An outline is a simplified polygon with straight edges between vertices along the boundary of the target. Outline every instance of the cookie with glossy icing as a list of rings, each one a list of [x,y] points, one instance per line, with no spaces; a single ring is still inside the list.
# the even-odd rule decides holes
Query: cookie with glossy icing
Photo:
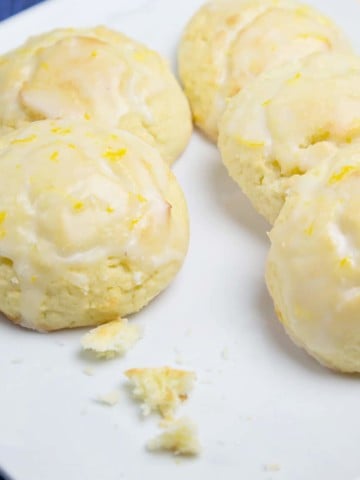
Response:
[[[191,105],[195,122],[209,138],[216,142],[218,134],[218,123],[225,108],[227,99],[239,92],[247,84],[263,72],[290,61],[305,57],[316,52],[337,51],[350,51],[350,47],[343,35],[330,19],[312,8],[291,0],[212,0],[207,3],[196,13],[187,26],[182,39],[179,51],[179,67],[180,75]]]
[[[101,324],[140,310],[167,286],[181,267],[188,246],[188,217],[184,196],[174,176],[156,149],[124,130],[109,130],[92,122],[63,120],[59,121],[46,120],[31,123],[0,138],[0,311],[14,322],[28,328],[45,331]]]
[[[16,127],[25,122],[43,119],[57,119],[61,118],[94,120],[109,128],[118,127],[133,132],[158,148],[162,156],[168,163],[172,163],[186,147],[192,130],[190,111],[187,100],[166,62],[159,54],[120,33],[101,27],[89,29],[60,29],[31,38],[22,46],[0,58],[0,125]]]
[[[271,245],[267,266],[267,282],[279,319],[292,339],[323,364],[331,368],[345,372],[360,372],[360,177],[360,143],[356,143],[340,150],[331,162],[322,165],[303,176],[287,199],[270,235]]]
[[[260,76],[229,101],[228,107],[220,123],[219,145],[223,161],[230,174],[250,199],[256,210],[260,213],[271,223],[275,221],[289,192],[300,177],[309,170],[330,159],[339,149],[360,138],[360,60],[356,56],[331,53],[329,54],[315,54],[304,60],[299,60],[277,68]]]

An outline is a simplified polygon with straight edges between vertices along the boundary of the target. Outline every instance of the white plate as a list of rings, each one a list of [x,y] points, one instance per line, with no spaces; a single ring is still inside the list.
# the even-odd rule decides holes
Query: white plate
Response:
[[[358,378],[336,375],[323,368],[291,343],[276,320],[263,282],[263,272],[268,243],[266,236],[267,225],[256,214],[227,175],[220,162],[218,152],[198,134],[194,134],[191,145],[174,167],[188,199],[192,225],[191,246],[185,266],[173,285],[146,309],[136,316],[136,321],[145,326],[145,337],[125,358],[107,362],[91,362],[80,353],[79,340],[83,331],[73,331],[42,335],[15,328],[6,321],[0,321],[0,464],[12,474],[15,480],[42,480],[199,479],[216,480],[221,474],[225,480],[354,480],[360,477],[359,443],[360,435],[359,397],[360,385]],[[105,24],[121,30],[159,50],[174,63],[177,43],[184,24],[200,5],[202,0],[53,0],[0,25],[0,46],[4,51],[22,42],[28,35],[59,26]],[[141,419],[136,404],[130,400],[122,372],[129,367],[170,364],[177,365],[178,356],[183,360],[184,366],[195,370],[199,378],[195,391],[180,412],[196,420],[204,449],[200,459],[176,462],[172,456],[148,454],[144,447],[147,440],[158,432],[157,418]],[[359,46],[360,42],[359,25],[360,5],[354,0],[313,0],[313,4],[334,17]],[[112,408],[98,405],[93,398],[117,387],[122,391],[120,404]],[[280,470],[276,472],[265,471],[264,465],[279,464]],[[94,377],[86,376],[82,370],[89,366],[94,369]]]

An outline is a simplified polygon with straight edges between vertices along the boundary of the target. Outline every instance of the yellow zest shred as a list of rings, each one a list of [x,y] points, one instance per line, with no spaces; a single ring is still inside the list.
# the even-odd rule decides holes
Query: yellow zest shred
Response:
[[[15,144],[24,144],[29,143],[35,140],[36,140],[37,136],[35,135],[30,135],[30,136],[13,140],[10,143],[14,145]]]
[[[73,209],[76,211],[80,211],[84,209],[84,203],[80,201],[78,201],[73,204]]]
[[[65,135],[71,133],[71,128],[53,127],[50,132],[61,135]]]
[[[142,203],[146,203],[147,201],[147,200],[144,196],[140,194],[136,194],[136,197],[138,201]]]
[[[345,137],[345,142],[348,143],[352,143],[352,141],[360,135],[360,119],[354,119],[352,123],[346,136]]]
[[[295,10],[295,12],[296,14],[301,15],[306,15],[310,13],[310,8],[308,6],[304,5],[300,6]]]
[[[329,39],[326,36],[314,33],[303,33],[305,34],[301,34],[297,35],[298,38],[307,39],[314,39],[320,41],[324,43],[329,47],[331,47],[331,43]]]
[[[5,220],[7,216],[7,212],[5,211],[0,211],[0,224],[2,224]]]
[[[348,166],[344,166],[339,172],[332,175],[328,181],[328,185],[329,183],[331,185],[341,181],[341,180],[349,174],[359,169],[357,167],[349,165]]]
[[[146,58],[146,54],[141,50],[136,50],[138,51],[135,51],[133,56],[135,60],[139,62],[143,62]]]
[[[297,73],[291,78],[287,80],[288,85],[289,84],[292,84],[299,80],[302,76],[303,75],[299,72]]]
[[[130,221],[129,226],[130,230],[133,230],[138,223],[139,223],[140,219],[141,218],[135,218]]]
[[[261,141],[251,140],[244,138],[238,135],[235,138],[237,142],[241,145],[251,148],[260,148],[265,146],[265,143]]]
[[[351,266],[351,261],[349,257],[345,257],[340,260],[340,267],[342,267],[342,268]]]
[[[314,225],[313,223],[310,225],[304,230],[304,233],[309,236],[312,236],[313,234],[314,229]]]
[[[55,151],[51,154],[50,159],[50,160],[54,162],[58,162],[59,152],[57,151]]]
[[[108,149],[102,156],[106,159],[112,162],[115,162],[119,160],[126,155],[127,151],[125,148],[122,148],[118,150],[112,150]]]

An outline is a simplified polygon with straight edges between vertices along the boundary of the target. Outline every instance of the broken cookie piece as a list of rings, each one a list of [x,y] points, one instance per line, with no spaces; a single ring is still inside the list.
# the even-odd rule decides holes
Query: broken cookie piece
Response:
[[[123,355],[141,338],[141,330],[137,325],[129,324],[127,319],[120,319],[104,324],[91,330],[83,336],[81,343],[84,350],[94,352],[98,357],[107,359],[112,358],[118,355]]]
[[[193,422],[186,418],[182,418],[169,425],[163,433],[149,441],[147,445],[148,450],[153,451],[159,451],[163,450],[172,452],[176,455],[195,456],[200,453],[200,446],[197,429]]]
[[[180,403],[186,399],[193,386],[196,376],[193,372],[176,369],[169,367],[131,369],[124,373],[133,385],[133,394],[135,398],[143,402],[141,406],[144,415],[148,415],[153,411],[159,411],[164,418],[171,418]]]

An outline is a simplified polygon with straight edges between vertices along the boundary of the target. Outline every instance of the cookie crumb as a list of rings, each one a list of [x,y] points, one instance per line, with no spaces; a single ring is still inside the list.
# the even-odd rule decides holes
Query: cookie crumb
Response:
[[[165,418],[172,418],[175,410],[182,402],[187,399],[189,393],[192,389],[196,376],[193,372],[166,367],[159,367],[157,368],[137,368],[126,371],[125,374],[133,386],[133,394],[135,398],[143,402],[141,406],[144,415],[148,415],[153,411],[157,411]]]
[[[107,406],[114,406],[119,403],[120,397],[120,392],[117,390],[113,390],[107,394],[99,396],[98,396],[96,400],[97,402]]]
[[[127,319],[118,319],[95,328],[91,330],[83,336],[81,342],[83,350],[93,352],[98,358],[109,359],[119,355],[124,355],[141,337],[141,330],[137,325],[129,324]]]
[[[273,463],[271,464],[265,464],[264,466],[264,470],[267,472],[277,472],[281,470],[281,468],[279,464]]]
[[[183,418],[176,421],[168,426],[163,433],[148,442],[147,447],[148,451],[167,451],[171,452],[175,455],[196,456],[200,454],[200,442],[199,444],[197,429],[193,422],[185,418]]]

